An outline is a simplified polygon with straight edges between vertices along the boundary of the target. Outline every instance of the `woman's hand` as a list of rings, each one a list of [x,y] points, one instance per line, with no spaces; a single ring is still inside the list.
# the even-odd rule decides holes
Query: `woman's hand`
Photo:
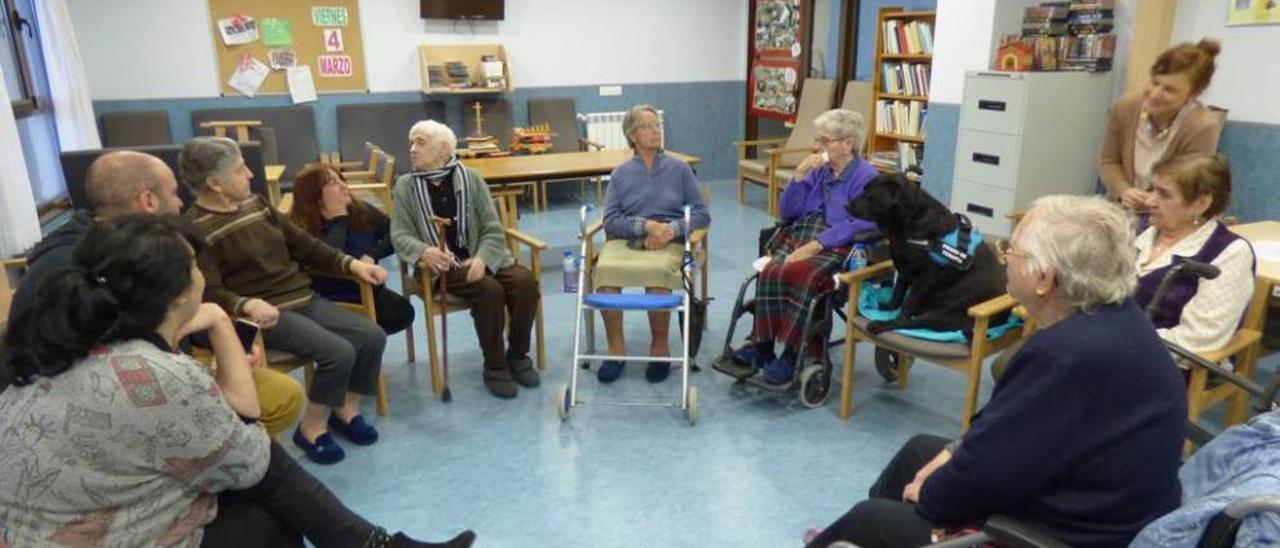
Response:
[[[1144,210],[1154,208],[1156,204],[1154,195],[1150,192],[1141,190],[1135,187],[1127,189],[1121,193],[1120,198],[1121,203],[1127,208],[1135,210]]]
[[[917,503],[924,483],[935,471],[947,463],[951,459],[952,455],[950,451],[943,449],[937,456],[918,471],[912,482],[905,487],[902,496],[904,502],[911,503]]]
[[[466,280],[468,283],[477,281],[483,277],[486,271],[487,266],[481,258],[477,257],[471,257],[461,263],[461,267],[466,269]]]
[[[814,256],[822,251],[823,247],[818,241],[814,240],[803,245],[795,250],[785,258],[785,263],[797,262],[806,260]]]
[[[449,271],[453,265],[454,257],[452,253],[447,251],[443,251],[436,247],[429,247],[422,253],[421,262],[437,273],[443,273]]]
[[[273,327],[278,321],[280,314],[279,309],[262,299],[254,298],[245,303],[242,309],[243,313],[252,321],[259,325],[261,328],[266,329]]]
[[[377,264],[377,261],[372,257],[366,254],[361,256],[358,260],[367,264]]]
[[[674,239],[675,235],[670,223],[652,220],[646,221],[646,228],[647,236],[645,240],[645,248],[649,250],[655,250],[660,249],[665,246]]]
[[[350,273],[359,280],[374,285],[384,284],[387,278],[387,273],[385,269],[375,264],[371,264],[359,261],[352,261],[349,266]]]
[[[348,207],[351,203],[351,197],[345,186],[341,184],[327,184],[322,187],[320,206],[321,215],[325,220],[329,220],[339,217],[348,215]]]
[[[793,178],[796,179],[800,179],[806,176],[811,171],[822,165],[825,161],[822,155],[817,153],[813,153],[805,157],[799,165],[795,168]]]
[[[179,340],[195,333],[209,330],[221,322],[225,322],[228,326],[232,325],[230,319],[227,313],[219,306],[213,303],[202,303],[193,316],[184,324],[179,329],[177,334]]]

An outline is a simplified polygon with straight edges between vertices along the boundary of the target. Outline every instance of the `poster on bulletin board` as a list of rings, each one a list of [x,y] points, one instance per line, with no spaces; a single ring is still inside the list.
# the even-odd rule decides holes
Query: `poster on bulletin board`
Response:
[[[1280,24],[1280,0],[1228,0],[1229,7],[1228,26],[1275,24]]]
[[[208,0],[222,94],[231,96],[292,95],[295,101],[305,101],[315,93],[366,92],[368,88],[359,20],[358,0],[275,0],[268,2],[257,0]],[[309,78],[302,76],[302,69],[311,73]]]
[[[794,61],[759,59],[753,62],[748,78],[748,84],[751,98],[748,107],[750,114],[761,117],[778,119],[793,122],[796,115],[797,105],[796,91],[799,73],[799,63]]]
[[[802,6],[800,0],[755,0],[754,5],[755,26],[752,45],[754,58],[777,58],[798,59],[803,51],[804,32]]]

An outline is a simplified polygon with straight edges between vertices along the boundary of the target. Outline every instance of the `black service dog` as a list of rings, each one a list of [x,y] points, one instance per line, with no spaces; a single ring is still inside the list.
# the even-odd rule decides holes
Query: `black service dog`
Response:
[[[883,310],[902,309],[897,318],[891,321],[871,321],[866,328],[873,334],[904,328],[924,328],[941,331],[962,330],[971,337],[974,322],[967,312],[970,307],[1000,295],[1006,291],[1006,275],[987,242],[976,241],[975,248],[959,249],[954,240],[968,221],[952,212],[917,185],[897,175],[881,175],[867,185],[860,196],[847,203],[847,211],[853,216],[875,222],[889,240],[889,252],[898,274],[891,302],[879,304]],[[949,249],[940,244],[949,233],[953,239]],[[975,228],[971,234],[975,239],[981,237]],[[1004,318],[996,318],[992,323],[1002,323]]]

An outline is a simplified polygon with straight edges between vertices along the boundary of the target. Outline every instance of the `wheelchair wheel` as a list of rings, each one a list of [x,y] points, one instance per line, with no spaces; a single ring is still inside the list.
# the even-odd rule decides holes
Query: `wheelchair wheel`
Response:
[[[561,421],[566,421],[569,417],[569,413],[571,408],[570,389],[567,384],[562,384],[559,388],[558,393],[558,397],[556,401],[558,414]]]
[[[882,347],[877,346],[875,349],[875,366],[877,371],[886,382],[897,382],[897,371],[899,363],[899,354],[893,351]],[[913,358],[908,358],[908,367]]]
[[[823,364],[814,364],[804,368],[800,376],[800,389],[799,394],[801,403],[808,408],[816,408],[822,406],[830,395],[830,386],[831,380]]]
[[[686,414],[690,425],[696,425],[698,418],[698,408],[697,387],[689,387],[688,389],[686,405]]]

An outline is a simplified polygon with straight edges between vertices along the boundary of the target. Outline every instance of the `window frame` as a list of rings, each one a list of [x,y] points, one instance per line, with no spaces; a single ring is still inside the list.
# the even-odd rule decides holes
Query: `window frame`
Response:
[[[2,0],[2,4],[9,27],[7,35],[16,58],[19,82],[24,97],[16,98],[11,98],[11,105],[15,118],[21,118],[32,115],[38,111],[40,106],[31,72],[31,63],[27,49],[21,36],[24,24],[29,31],[34,32],[34,22],[29,18],[25,18],[17,8],[16,0]]]

